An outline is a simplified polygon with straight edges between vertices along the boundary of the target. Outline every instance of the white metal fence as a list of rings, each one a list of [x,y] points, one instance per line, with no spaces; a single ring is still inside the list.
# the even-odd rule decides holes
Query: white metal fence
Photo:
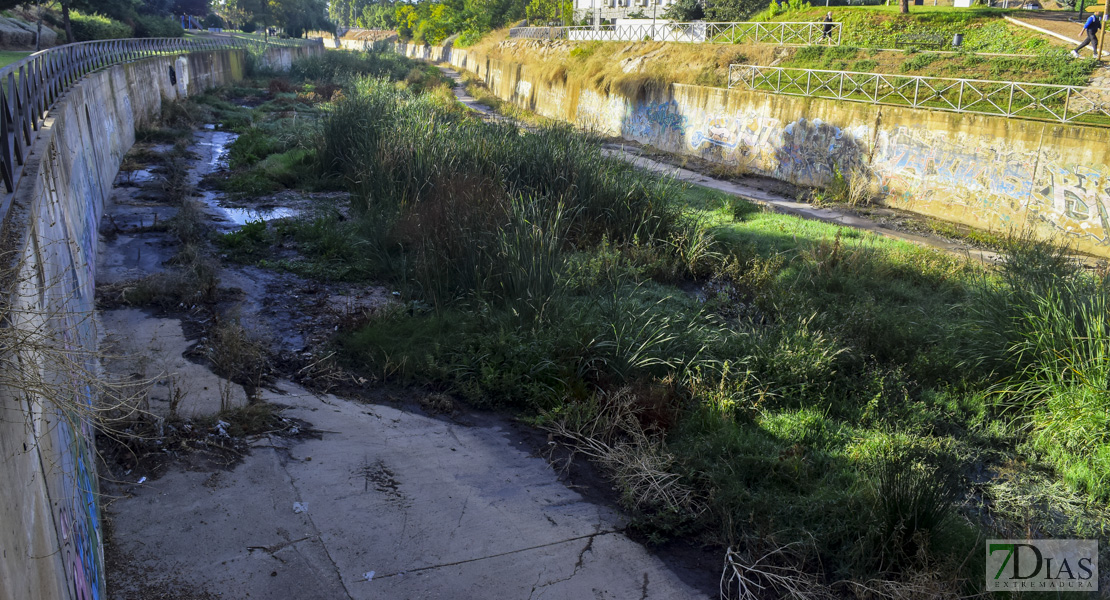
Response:
[[[563,27],[518,27],[510,29],[509,37],[521,39],[541,39],[581,41],[651,41],[701,43],[763,43],[783,45],[810,45],[820,43],[840,45],[842,27],[840,23],[806,22],[733,22],[718,23],[700,22],[680,23],[660,20],[658,23]],[[827,25],[831,27],[827,36],[824,29]]]
[[[791,95],[979,114],[1064,122],[1110,125],[1110,91],[1087,87],[1044,84],[881,74],[743,65],[730,65],[728,87]]]

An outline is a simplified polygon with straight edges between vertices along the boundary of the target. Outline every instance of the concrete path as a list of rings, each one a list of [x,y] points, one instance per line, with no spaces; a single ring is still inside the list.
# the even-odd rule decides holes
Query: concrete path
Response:
[[[156,481],[114,487],[120,498],[109,505],[114,541],[126,559],[124,568],[108,575],[126,577],[116,598],[141,599],[141,590],[164,574],[173,574],[175,586],[220,598],[287,599],[560,599],[699,598],[709,597],[681,580],[669,567],[622,533],[625,521],[616,511],[589,502],[560,482],[545,459],[531,455],[526,445],[501,418],[480,416],[464,422],[432,418],[397,406],[360,404],[329,396],[317,396],[285,381],[264,400],[288,407],[282,415],[311,422],[319,438],[258,437],[242,463],[230,470],[196,471],[174,469]]]

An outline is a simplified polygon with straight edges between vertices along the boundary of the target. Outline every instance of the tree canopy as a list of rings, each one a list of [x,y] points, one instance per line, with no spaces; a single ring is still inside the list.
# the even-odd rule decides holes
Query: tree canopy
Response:
[[[212,10],[226,22],[229,28],[251,29],[255,26],[276,26],[282,28],[290,36],[298,37],[308,31],[317,30],[330,31],[335,27],[328,18],[329,8],[325,0],[212,0]]]
[[[479,37],[490,30],[506,26],[535,12],[537,17],[560,14],[556,7],[561,1],[566,18],[570,18],[570,0],[441,0],[410,3],[390,0],[331,0],[328,12],[331,19],[339,26],[386,29],[396,29],[404,37],[432,43],[437,43],[454,34],[460,34],[463,43],[476,41]]]

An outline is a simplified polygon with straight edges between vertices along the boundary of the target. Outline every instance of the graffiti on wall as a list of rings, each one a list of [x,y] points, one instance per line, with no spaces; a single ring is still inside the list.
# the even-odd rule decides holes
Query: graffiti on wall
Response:
[[[541,112],[560,118],[564,116],[564,109],[566,97],[566,90],[564,86],[559,86],[549,85],[545,86],[541,85],[540,89],[537,94],[537,109]]]
[[[55,443],[65,450],[60,451],[61,469],[62,497],[58,503],[59,542],[66,574],[73,588],[76,600],[100,600],[102,585],[100,566],[104,563],[100,554],[102,539],[93,476],[89,469],[90,454],[87,441],[91,432],[73,429],[63,418],[55,429]]]
[[[516,95],[523,99],[527,99],[531,96],[532,86],[531,82],[522,79],[518,81],[516,87]]]
[[[729,115],[721,114],[715,114],[704,118],[700,124],[694,128],[691,134],[689,143],[691,148],[697,150],[705,144],[715,145],[728,150],[734,150],[741,142],[740,134],[739,119]]]
[[[101,521],[98,508],[95,466],[92,446],[93,432],[88,416],[95,400],[93,391],[83,375],[97,371],[93,351],[96,337],[91,316],[94,309],[92,267],[95,260],[96,234],[95,210],[88,196],[73,193],[61,194],[50,186],[44,186],[45,192],[38,204],[38,262],[43,268],[43,301],[51,308],[48,328],[62,343],[54,367],[58,370],[60,391],[74,406],[50,404],[45,408],[56,413],[51,428],[43,434],[52,453],[47,479],[47,492],[54,507],[57,539],[68,586],[77,600],[100,600],[104,591]],[[95,190],[100,177],[96,165],[83,160],[73,160],[69,178],[81,189]],[[60,169],[58,153],[51,146],[44,176],[49,182]]]
[[[1066,168],[1051,163],[1042,166],[1032,187],[1030,209],[1044,220],[1053,224],[1055,228],[1069,234],[1087,236],[1102,244],[1110,244],[1110,218],[1106,204],[1110,199],[1110,183],[1104,173],[1085,166]]]
[[[997,195],[1024,200],[1028,195],[1034,173],[1035,153],[1018,151],[1003,147],[993,147],[981,144],[978,139],[958,139],[945,133],[916,128],[900,127],[893,131],[881,136],[874,166],[882,174],[884,186],[889,182],[896,185],[888,186],[916,195],[954,191],[954,187],[982,194]]]
[[[818,186],[830,183],[838,172],[843,174],[860,171],[868,171],[867,161],[868,157],[866,130],[853,132],[817,119],[801,118],[783,127],[782,142],[776,152],[777,176],[800,185]]]
[[[644,139],[674,133],[685,136],[688,124],[687,117],[682,114],[677,102],[672,100],[662,103],[647,103],[637,104],[622,127],[623,133],[634,138],[640,138]]]
[[[983,224],[1006,224],[1027,211],[1029,216],[1058,232],[1099,244],[1110,244],[1110,189],[1107,165],[1078,165],[1070,163],[1054,152],[1042,154],[1015,146],[1002,140],[993,142],[970,136],[958,136],[918,128],[900,127],[883,137],[874,164],[884,188],[896,192],[890,196],[893,201],[904,203],[933,202],[961,209]]]
[[[745,164],[756,171],[801,185],[816,186],[828,184],[838,171],[843,172],[867,170],[867,144],[868,134],[866,126],[843,128],[815,119],[800,118],[786,124],[776,118],[745,111],[727,112],[702,111],[689,118],[687,141],[690,149],[710,159]]]

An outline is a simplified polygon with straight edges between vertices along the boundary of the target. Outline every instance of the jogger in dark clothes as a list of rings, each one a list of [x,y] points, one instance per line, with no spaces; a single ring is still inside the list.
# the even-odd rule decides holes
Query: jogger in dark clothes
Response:
[[[1078,51],[1088,45],[1091,45],[1095,57],[1099,57],[1098,48],[1098,43],[1097,34],[1101,27],[1101,18],[1100,14],[1096,12],[1089,17],[1083,27],[1083,31],[1086,35],[1086,39],[1070,52],[1072,56],[1078,58],[1079,54]]]
[[[831,42],[832,40],[831,36],[833,27],[833,23],[832,12],[828,12],[823,20],[823,33],[819,41],[827,39]]]

